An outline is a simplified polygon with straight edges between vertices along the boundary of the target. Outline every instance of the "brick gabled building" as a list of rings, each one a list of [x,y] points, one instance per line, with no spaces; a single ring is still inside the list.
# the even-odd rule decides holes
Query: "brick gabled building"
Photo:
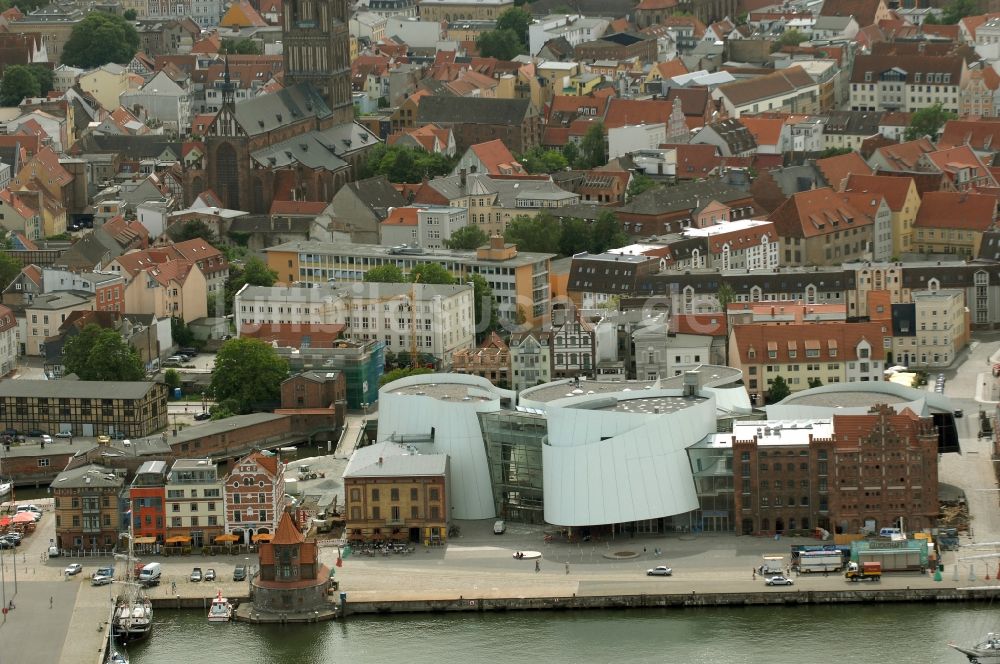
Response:
[[[876,528],[896,526],[901,518],[907,530],[919,530],[934,526],[938,515],[938,434],[931,418],[918,416],[907,408],[898,414],[889,406],[877,403],[869,412],[801,422],[751,421],[735,424],[732,439],[735,482],[742,489],[734,492],[734,508],[741,534],[771,534],[822,528],[832,533],[856,534],[873,521]]]
[[[922,198],[920,209],[914,221],[911,249],[923,253],[946,253],[963,255],[969,257],[978,255],[984,232],[991,228],[997,217],[997,199],[994,195],[938,191],[925,193]]]
[[[870,253],[873,236],[873,220],[845,200],[830,188],[820,188],[794,194],[769,216],[782,240],[782,265],[834,265],[851,260],[864,258]]]
[[[258,452],[254,452],[238,461],[224,479],[225,518],[226,532],[241,536],[244,543],[250,543],[255,534],[273,534],[284,511],[284,465],[277,457]]]

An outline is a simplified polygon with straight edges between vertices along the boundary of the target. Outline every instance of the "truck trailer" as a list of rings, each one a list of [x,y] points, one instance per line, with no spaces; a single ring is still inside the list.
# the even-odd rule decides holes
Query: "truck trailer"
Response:
[[[849,562],[845,574],[845,578],[853,582],[864,580],[879,582],[882,574],[882,567],[880,562],[863,562],[860,566],[855,562]]]
[[[820,573],[839,572],[843,567],[844,562],[843,557],[839,552],[802,552],[798,558],[797,568],[800,573]]]

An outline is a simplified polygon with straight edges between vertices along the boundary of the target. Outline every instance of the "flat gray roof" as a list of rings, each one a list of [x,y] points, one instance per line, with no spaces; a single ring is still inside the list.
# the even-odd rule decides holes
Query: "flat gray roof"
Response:
[[[178,432],[178,436],[168,436],[168,441],[171,446],[178,444],[229,431],[266,422],[284,418],[289,416],[263,412],[265,413],[254,413],[243,415],[238,415],[185,428]]]
[[[155,382],[135,381],[84,381],[68,379],[54,380],[15,379],[0,382],[0,397],[53,398],[131,399],[142,399],[156,384]]]
[[[882,403],[889,405],[908,402],[908,399],[884,392],[873,393],[869,391],[839,391],[835,392],[822,392],[797,396],[793,394],[784,401],[782,405],[840,407],[869,407],[876,403]]]
[[[51,487],[55,489],[72,488],[121,488],[124,484],[124,478],[118,476],[113,470],[94,464],[91,464],[60,473],[52,483]]]
[[[468,394],[469,389],[482,390],[482,387],[455,383],[437,383],[435,384],[419,384],[395,389],[391,392],[396,394],[426,396],[445,401],[483,402],[492,400],[479,396],[472,396]]]
[[[265,252],[289,252],[323,254],[339,254],[345,256],[383,258],[390,261],[404,261],[408,260],[437,262],[448,261],[471,264],[495,266],[500,265],[527,265],[553,258],[555,254],[518,251],[516,256],[507,260],[482,260],[477,258],[476,252],[438,249],[424,249],[422,253],[410,254],[390,254],[391,247],[379,245],[312,241],[294,241],[266,248]]]

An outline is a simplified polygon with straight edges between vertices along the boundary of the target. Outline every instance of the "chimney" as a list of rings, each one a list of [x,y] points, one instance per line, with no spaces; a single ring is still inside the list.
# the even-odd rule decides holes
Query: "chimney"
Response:
[[[467,180],[467,171],[465,168],[461,168],[459,173],[460,177],[460,187],[464,190],[466,186]]]
[[[498,233],[490,236],[490,249],[495,250],[503,249],[505,245],[503,236]]]
[[[382,466],[383,462],[383,457],[379,457],[378,461],[378,465],[381,466]]]

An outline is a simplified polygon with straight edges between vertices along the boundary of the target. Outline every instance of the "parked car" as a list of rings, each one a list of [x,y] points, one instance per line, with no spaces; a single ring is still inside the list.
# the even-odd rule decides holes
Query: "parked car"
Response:
[[[506,526],[505,521],[501,520],[497,520],[494,524],[493,529],[494,534],[499,535],[503,534],[506,530]]]
[[[204,579],[206,582],[210,581],[214,581],[216,578],[216,572],[212,567],[206,570],[204,575]]]
[[[16,532],[10,532],[2,536],[5,539],[7,539],[13,542],[18,546],[22,543],[23,537],[20,533]]]
[[[55,434],[55,437],[62,438],[69,438],[73,436],[72,431],[60,431]]]
[[[192,582],[200,582],[203,578],[202,571],[200,567],[194,567],[190,575],[189,580]]]
[[[46,434],[45,433],[45,432],[39,429],[32,429],[27,432],[28,437],[29,436],[36,437],[40,437]]]
[[[766,579],[765,583],[769,586],[783,585],[788,586],[793,585],[793,580],[789,578],[779,575],[773,576]]]
[[[12,549],[16,547],[16,543],[12,540],[5,538],[0,538],[0,549]]]
[[[18,433],[16,429],[12,428],[7,428],[2,431],[2,435],[7,436],[13,437],[18,435]]]
[[[100,435],[97,437],[97,441],[99,444],[106,445],[110,444],[111,440],[111,437],[107,435]]]
[[[108,585],[113,582],[113,577],[107,574],[95,573],[91,578],[91,586],[99,586]]]
[[[233,577],[233,581],[242,581],[246,580],[247,576],[247,569],[245,565],[237,565],[234,570]]]
[[[82,572],[82,565],[78,563],[72,563],[65,568],[64,573],[67,576],[71,576],[79,574]]]
[[[964,411],[961,409],[955,409],[954,412],[954,417],[957,418],[962,418],[964,415]]]
[[[51,436],[47,434],[44,434],[40,436],[40,437],[43,444],[50,444],[54,441],[53,440]]]
[[[667,566],[657,566],[657,567],[647,570],[647,576],[672,576],[672,569]]]
[[[211,419],[211,414],[207,411],[203,411],[194,415],[194,420],[198,421],[202,421]]]

